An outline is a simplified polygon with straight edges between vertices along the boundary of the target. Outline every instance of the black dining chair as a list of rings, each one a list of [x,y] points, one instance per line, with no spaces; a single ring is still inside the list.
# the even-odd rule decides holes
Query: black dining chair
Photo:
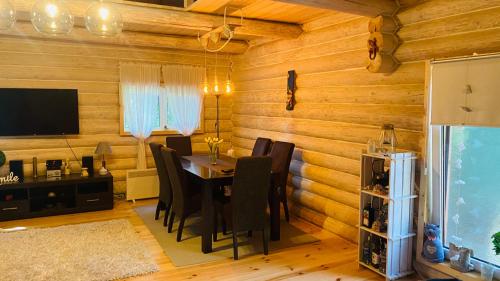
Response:
[[[200,188],[193,188],[190,184],[177,154],[173,149],[167,148],[163,148],[161,151],[168,173],[172,189],[173,198],[172,207],[172,211],[169,218],[168,227],[168,232],[171,233],[176,214],[180,218],[177,233],[177,242],[181,242],[182,233],[185,221],[188,216],[198,212],[201,208]]]
[[[257,138],[252,151],[252,156],[264,156],[268,155],[269,152],[272,144],[272,140],[268,138],[264,138],[258,137],[260,138]]]
[[[263,238],[264,254],[268,255],[269,231],[269,220],[267,211],[268,201],[268,196],[271,179],[271,171],[272,161],[270,157],[266,156],[262,157],[242,157],[237,160],[229,204],[223,206],[226,216],[225,220],[231,224],[232,228],[233,247],[234,259],[238,261],[238,232],[262,231]]]
[[[155,214],[155,220],[159,220],[160,211],[165,209],[165,215],[163,223],[164,226],[167,226],[168,218],[169,214],[172,204],[172,192],[170,180],[168,176],[167,170],[161,153],[161,149],[165,146],[158,143],[153,142],[149,144],[155,163],[159,180],[159,197],[157,206]]]
[[[287,181],[289,170],[290,165],[295,145],[295,144],[286,142],[276,141],[274,143],[270,153],[270,157],[272,158],[272,171],[278,175],[273,179],[272,183],[279,193],[280,199],[282,203],[284,208],[286,221],[289,222],[289,211],[287,201],[287,195],[286,191]]]
[[[192,154],[192,147],[191,140],[190,136],[168,136],[170,137],[166,137],[166,145],[167,147],[176,151],[178,156],[191,156]]]

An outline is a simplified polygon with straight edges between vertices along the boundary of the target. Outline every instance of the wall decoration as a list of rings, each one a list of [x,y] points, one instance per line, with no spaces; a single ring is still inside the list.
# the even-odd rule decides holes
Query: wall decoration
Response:
[[[390,73],[396,70],[400,63],[393,55],[400,44],[400,40],[397,34],[400,26],[395,16],[385,16],[381,15],[370,20],[368,28],[370,33],[370,36],[367,42],[369,61],[367,68],[370,72],[377,73]]]
[[[289,112],[290,111],[294,110],[294,107],[296,103],[295,97],[296,85],[296,74],[295,70],[289,70],[288,73],[287,93],[287,103],[286,108]]]

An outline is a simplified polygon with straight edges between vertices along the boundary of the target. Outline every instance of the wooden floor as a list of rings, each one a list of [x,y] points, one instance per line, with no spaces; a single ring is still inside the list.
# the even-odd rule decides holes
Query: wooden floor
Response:
[[[140,236],[145,242],[156,259],[160,267],[160,271],[154,274],[132,278],[130,280],[266,280],[313,280],[317,281],[324,280],[344,281],[353,280],[384,280],[380,276],[366,269],[359,269],[356,262],[357,250],[355,245],[337,236],[301,220],[293,218],[291,223],[318,238],[320,242],[283,250],[272,252],[267,256],[260,255],[244,258],[238,261],[230,259],[206,264],[179,268],[172,264],[152,235],[133,210],[133,203],[122,201],[116,201],[114,210],[33,219],[4,222],[0,222],[0,228],[23,227],[47,227],[124,218],[128,219],[134,226]],[[154,200],[145,200],[136,202],[136,205],[156,204]]]

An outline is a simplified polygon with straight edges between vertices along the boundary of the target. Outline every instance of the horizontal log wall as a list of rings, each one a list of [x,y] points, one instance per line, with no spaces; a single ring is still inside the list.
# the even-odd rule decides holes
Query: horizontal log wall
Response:
[[[250,153],[256,137],[261,136],[274,139],[294,142],[297,146],[290,169],[289,191],[295,214],[353,241],[357,237],[360,154],[369,139],[378,139],[380,124],[393,123],[396,127],[400,147],[421,152],[423,140],[425,60],[430,59],[500,51],[500,0],[430,0],[400,13],[399,17],[403,26],[399,33],[403,43],[395,55],[403,63],[395,73],[388,75],[369,73],[365,68],[367,58],[368,18],[343,14],[334,14],[304,25],[305,32],[299,39],[275,41],[252,47],[238,62],[238,70],[235,76],[237,93],[234,98],[233,113],[233,144],[237,153],[243,155]],[[292,69],[298,73],[295,111],[285,111],[287,71]]]
[[[0,87],[11,88],[75,88],[79,90],[80,136],[68,136],[68,142],[79,159],[84,155],[92,155],[99,141],[109,141],[114,153],[108,157],[107,164],[115,179],[115,192],[125,192],[125,182],[126,170],[136,169],[137,143],[133,137],[120,137],[119,132],[119,61],[126,61],[165,64],[169,63],[205,65],[204,53],[200,52],[158,49],[132,48],[92,44],[94,45],[51,41],[10,38],[0,36]],[[24,169],[27,176],[32,176],[32,157],[38,157],[40,175],[45,172],[43,163],[49,159],[71,159],[73,167],[80,168],[63,137],[31,138],[0,138],[0,150],[4,151],[8,160],[24,160]],[[215,128],[216,105],[215,98],[206,97],[204,113],[206,134],[192,136],[194,151],[205,151],[204,136],[209,135],[214,136]],[[221,125],[222,137],[228,142],[222,147],[227,149],[231,138],[232,123],[231,118],[232,98],[222,97],[221,102]],[[218,63],[220,67],[229,65],[227,58],[219,56]],[[154,162],[148,149],[148,165],[154,168]],[[164,137],[154,136],[149,141],[164,142]],[[210,54],[208,64],[214,67],[215,58]],[[101,163],[96,159],[94,167],[99,168]],[[225,73],[225,68],[219,67],[220,73]],[[0,173],[8,171],[5,165]]]

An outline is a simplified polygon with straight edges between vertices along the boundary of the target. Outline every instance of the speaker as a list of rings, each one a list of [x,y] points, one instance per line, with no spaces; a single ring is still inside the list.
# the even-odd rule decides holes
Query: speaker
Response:
[[[87,168],[88,170],[89,176],[91,176],[91,178],[94,174],[94,163],[93,156],[83,156],[82,159],[82,168]]]
[[[13,160],[9,161],[10,172],[14,174],[12,175],[19,177],[19,181],[22,182],[24,181],[24,173],[23,164],[23,160]]]

